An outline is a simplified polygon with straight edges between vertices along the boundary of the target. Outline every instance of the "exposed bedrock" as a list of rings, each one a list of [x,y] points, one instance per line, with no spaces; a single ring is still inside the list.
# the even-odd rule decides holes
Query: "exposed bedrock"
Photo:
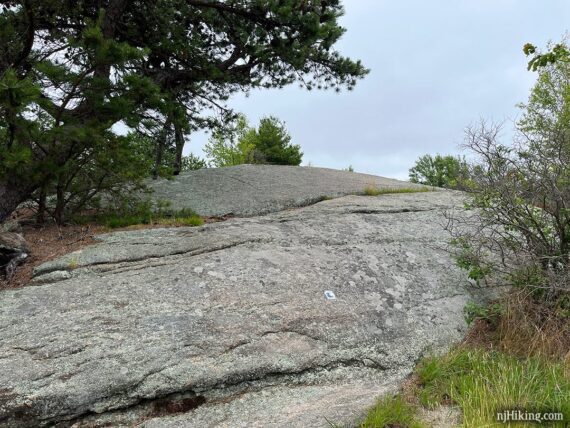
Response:
[[[394,389],[424,353],[443,349],[461,338],[465,330],[463,307],[471,298],[468,283],[444,249],[449,238],[443,227],[443,211],[462,206],[460,193],[432,192],[371,197],[348,196],[299,209],[250,218],[233,219],[196,228],[154,229],[113,233],[99,237],[100,243],[36,268],[36,286],[0,292],[0,426],[30,426],[56,424],[60,426],[134,425],[154,427],[260,426],[315,427],[354,422],[380,394]],[[326,299],[325,291],[332,291],[337,299]]]

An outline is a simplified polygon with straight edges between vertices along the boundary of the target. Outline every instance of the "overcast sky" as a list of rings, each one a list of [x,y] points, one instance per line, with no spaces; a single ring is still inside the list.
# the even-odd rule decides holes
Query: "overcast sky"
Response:
[[[351,164],[356,171],[403,179],[407,178],[407,171],[419,156],[426,153],[459,154],[465,126],[481,117],[498,121],[515,119],[518,113],[516,104],[525,101],[537,74],[525,70],[527,60],[521,50],[527,41],[543,48],[549,40],[559,41],[570,26],[570,0],[344,0],[346,13],[340,22],[348,30],[337,46],[344,55],[361,60],[372,71],[352,92],[344,91],[340,93],[318,91],[308,92],[293,86],[282,90],[262,90],[253,92],[249,97],[238,96],[231,99],[230,106],[246,114],[252,124],[257,124],[261,117],[271,114],[285,121],[295,144],[300,144],[304,153],[304,164],[341,169]],[[184,150],[201,156],[207,135],[194,134]]]

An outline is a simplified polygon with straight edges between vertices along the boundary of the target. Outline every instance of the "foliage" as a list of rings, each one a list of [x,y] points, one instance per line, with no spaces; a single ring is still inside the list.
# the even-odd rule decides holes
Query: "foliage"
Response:
[[[93,141],[91,150],[85,152],[72,161],[67,162],[58,169],[57,183],[45,183],[33,196],[39,201],[42,195],[56,194],[55,204],[46,203],[45,209],[59,224],[72,213],[99,207],[102,193],[108,199],[122,200],[132,193],[145,190],[141,180],[147,177],[152,162],[150,158],[141,155],[139,141],[133,138],[132,134],[125,136],[118,136],[109,132],[104,141]]]
[[[477,281],[489,275],[532,290],[535,297],[555,304],[568,302],[564,297],[570,290],[569,278],[570,250],[570,150],[570,63],[558,62],[540,69],[537,83],[532,90],[527,104],[521,106],[523,113],[517,124],[517,131],[514,143],[507,146],[497,142],[501,126],[482,123],[467,129],[466,146],[478,156],[478,161],[469,167],[469,185],[466,190],[472,195],[467,207],[472,209],[469,218],[453,222],[451,229],[458,246],[458,260],[461,265],[477,275]]]
[[[211,164],[216,167],[221,167],[237,165],[248,163],[257,164],[300,165],[302,158],[302,153],[299,146],[290,144],[291,137],[285,128],[285,124],[272,116],[261,119],[258,129],[250,127],[244,115],[238,115],[237,120],[229,126],[215,131],[204,148],[205,153]]]
[[[570,52],[565,44],[562,43],[552,46],[548,52],[544,53],[540,53],[534,45],[528,43],[524,45],[523,50],[526,56],[532,56],[528,64],[528,70],[536,71],[542,68],[560,62],[570,62]]]
[[[168,132],[163,136],[164,129],[154,129],[154,132],[150,136],[142,132],[133,132],[129,133],[128,137],[133,140],[138,155],[146,164],[142,171],[146,177],[152,169],[153,177],[171,178],[175,173],[175,165],[177,161],[177,148],[172,136]],[[207,167],[206,161],[191,153],[187,156],[180,156],[180,170],[177,172],[201,169]],[[159,154],[158,152],[157,141],[162,140],[162,146]]]
[[[343,169],[343,171],[352,172],[354,172],[354,169],[352,165],[347,166],[349,167]]]
[[[454,189],[461,188],[461,183],[465,178],[467,167],[465,159],[448,155],[444,156],[437,154],[434,156],[427,154],[418,159],[413,167],[409,171],[410,182],[428,185],[437,187],[450,188]]]
[[[469,302],[464,309],[465,315],[465,319],[468,325],[470,325],[476,320],[483,320],[493,325],[497,324],[504,309],[502,305],[498,303],[496,303],[486,306],[481,305],[471,302]]]
[[[163,151],[174,145],[173,173],[179,172],[185,135],[196,129],[214,127],[232,115],[224,104],[231,94],[256,88],[280,88],[298,80],[308,88],[352,88],[367,72],[361,63],[341,56],[333,47],[345,31],[337,22],[343,11],[340,1],[308,2],[302,0],[229,2],[192,0],[157,1],[139,0],[114,0],[71,2],[60,0],[9,0],[0,7],[0,192],[0,220],[6,218],[16,206],[37,191],[41,200],[53,195],[58,201],[55,217],[62,222],[67,188],[75,186],[75,172],[86,158],[97,157],[104,166],[111,160],[121,163],[122,147],[112,133],[113,125],[122,124],[156,141],[154,160],[158,169],[163,167]]]
[[[250,129],[243,139],[244,143],[251,147],[251,157],[254,163],[261,163],[281,165],[300,165],[303,154],[300,150],[300,146],[291,144],[291,137],[285,128],[285,124],[276,118],[269,116],[261,119],[258,129]]]
[[[480,256],[470,241],[466,236],[460,236],[451,240],[450,244],[453,249],[457,266],[467,271],[469,279],[475,282],[475,284],[480,285],[482,280],[484,280],[487,276],[493,272],[493,265]]]
[[[425,426],[418,420],[416,407],[408,403],[399,395],[395,396],[388,396],[380,399],[374,407],[368,411],[365,419],[359,427],[363,428],[396,427],[419,428]]]
[[[416,370],[419,377],[421,387],[419,398],[422,405],[432,408],[442,404],[451,402],[460,406],[463,413],[463,426],[493,426],[497,421],[497,412],[509,409],[523,409],[530,412],[562,412],[566,421],[570,416],[570,402],[566,399],[570,394],[570,380],[563,362],[551,362],[538,358],[528,358],[523,360],[506,354],[493,351],[476,350],[464,348],[455,350],[443,356],[437,357],[430,357],[422,361]]]
[[[207,164],[205,160],[191,153],[189,155],[182,158],[182,171],[189,171],[202,169],[207,168]]]
[[[216,167],[222,167],[231,166],[249,163],[252,146],[246,137],[250,129],[247,120],[244,115],[238,115],[236,121],[225,127],[215,130],[204,148],[204,152],[211,166]]]

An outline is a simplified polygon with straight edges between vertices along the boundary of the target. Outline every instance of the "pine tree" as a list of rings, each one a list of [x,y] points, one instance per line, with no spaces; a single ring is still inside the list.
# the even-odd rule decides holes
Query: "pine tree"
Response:
[[[52,191],[63,206],[85,159],[100,159],[90,166],[111,165],[102,158],[115,159],[130,150],[126,140],[117,139],[111,130],[115,124],[124,123],[134,130],[151,135],[169,122],[176,142],[176,159],[180,168],[184,135],[195,129],[214,126],[219,122],[208,112],[228,113],[224,103],[232,93],[260,87],[282,87],[301,79],[307,88],[350,88],[368,72],[361,63],[341,56],[333,47],[344,31],[337,22],[343,11],[340,1],[272,0],[87,0],[78,3],[61,0],[11,0],[0,4],[0,46],[3,54],[0,60],[0,222],[22,202],[39,193],[40,202]],[[138,179],[134,171],[121,175]]]
[[[291,137],[285,128],[285,124],[275,117],[267,117],[260,120],[260,124],[257,130],[253,130],[253,157],[256,163],[263,163],[281,165],[300,165],[303,154],[299,145],[295,145],[291,144]]]

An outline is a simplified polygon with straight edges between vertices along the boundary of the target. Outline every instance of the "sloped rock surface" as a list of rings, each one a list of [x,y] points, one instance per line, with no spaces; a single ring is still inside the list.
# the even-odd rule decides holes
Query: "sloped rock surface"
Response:
[[[252,216],[280,211],[289,208],[306,206],[319,201],[326,197],[337,197],[352,194],[362,194],[367,186],[382,189],[392,189],[418,187],[422,186],[378,176],[324,168],[274,165],[239,165],[231,167],[204,169],[186,172],[170,180],[162,179],[148,182],[150,188],[154,191],[153,198],[157,200],[169,201],[173,209],[189,208],[204,216]]]
[[[328,426],[328,421],[351,424],[383,392],[394,389],[424,352],[445,347],[460,338],[465,328],[462,311],[469,297],[465,279],[442,248],[449,238],[442,228],[444,210],[461,205],[461,195],[450,192],[434,192],[371,197],[349,196],[263,217],[234,219],[197,228],[157,229],[113,233],[99,237],[102,242],[39,267],[35,277],[45,285],[0,293],[0,426],[32,426],[48,424],[87,426],[204,427],[275,426],[299,427]],[[334,291],[336,300],[325,299],[326,290]]]

